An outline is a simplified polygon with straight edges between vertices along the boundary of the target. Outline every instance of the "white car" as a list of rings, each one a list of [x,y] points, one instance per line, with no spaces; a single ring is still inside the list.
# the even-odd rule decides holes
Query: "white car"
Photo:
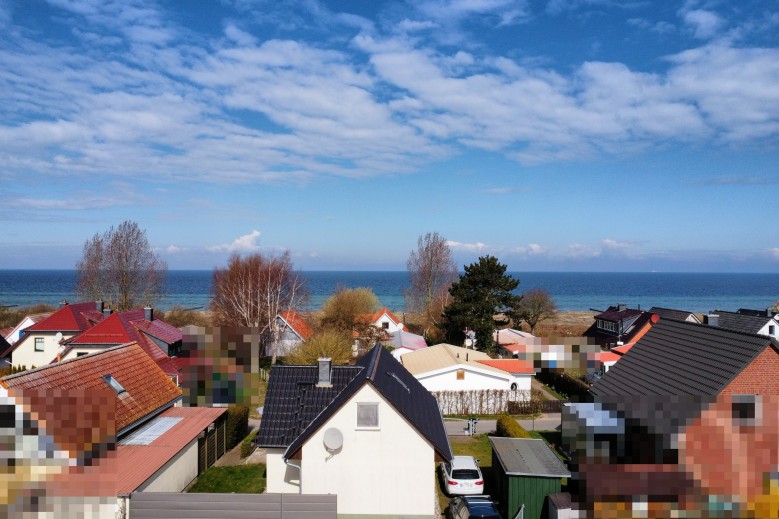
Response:
[[[484,482],[481,472],[477,464],[479,462],[471,456],[454,456],[451,461],[447,462],[441,463],[442,475],[447,494],[454,495],[483,494]]]

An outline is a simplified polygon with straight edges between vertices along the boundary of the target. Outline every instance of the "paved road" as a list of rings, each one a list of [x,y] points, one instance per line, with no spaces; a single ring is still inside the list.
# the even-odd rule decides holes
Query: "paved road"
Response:
[[[555,430],[561,425],[561,415],[558,413],[550,413],[544,414],[534,420],[517,420],[519,424],[527,430]],[[467,420],[445,419],[445,426],[447,435],[466,435]],[[489,433],[493,433],[496,428],[496,420],[480,419],[476,426],[476,434]]]

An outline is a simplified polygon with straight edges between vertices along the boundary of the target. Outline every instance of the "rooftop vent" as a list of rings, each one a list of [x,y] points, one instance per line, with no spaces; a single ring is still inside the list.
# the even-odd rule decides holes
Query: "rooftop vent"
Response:
[[[719,315],[715,314],[709,314],[707,317],[707,323],[709,326],[718,327],[719,325]]]
[[[318,358],[318,381],[316,385],[318,387],[332,387],[332,360],[328,357]]]

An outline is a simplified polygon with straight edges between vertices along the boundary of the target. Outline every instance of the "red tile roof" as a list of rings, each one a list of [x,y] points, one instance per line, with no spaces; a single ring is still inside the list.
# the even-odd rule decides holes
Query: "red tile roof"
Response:
[[[608,352],[600,352],[599,360],[603,363],[611,362],[615,362],[621,359],[622,355],[610,351]]]
[[[287,310],[280,314],[281,318],[288,323],[288,324],[304,341],[309,339],[313,335],[313,331],[297,313],[293,310]]]
[[[478,360],[479,363],[496,368],[509,373],[513,373],[534,374],[536,370],[534,368],[532,362],[524,361],[516,359],[492,359],[488,360]]]
[[[94,354],[35,369],[0,379],[0,384],[9,389],[23,390],[28,389],[103,390],[108,386],[102,376],[110,374],[126,391],[116,396],[116,430],[121,434],[124,429],[181,397],[181,391],[173,382],[138,345],[132,344],[111,348]]]
[[[89,328],[96,322],[102,318],[102,313],[98,311],[95,302],[71,304],[66,305],[54,312],[48,317],[34,324],[27,328],[27,332],[80,332]]]
[[[63,357],[74,347],[81,346],[101,346],[118,345],[136,341],[150,357],[170,376],[177,375],[181,364],[167,355],[149,336],[153,336],[169,345],[182,340],[183,336],[180,330],[158,319],[151,321],[145,319],[144,309],[140,308],[112,314],[91,328],[67,341],[68,348],[63,352]]]
[[[627,353],[633,346],[633,343],[629,343],[631,344],[627,344],[620,346],[612,348],[611,349],[610,351],[615,353],[619,355],[623,355]]]
[[[136,490],[182,450],[213,422],[226,412],[226,408],[199,408],[173,407],[162,413],[161,417],[179,417],[183,419],[148,445],[118,445],[117,449],[108,457],[102,459],[93,467],[79,467],[66,472],[57,477],[47,488],[51,495],[64,496],[78,496],[91,495],[114,496],[128,494]]]
[[[385,313],[397,326],[403,323],[395,314],[390,311],[385,307],[379,311],[375,313],[370,316],[370,322],[373,323],[377,322]]]

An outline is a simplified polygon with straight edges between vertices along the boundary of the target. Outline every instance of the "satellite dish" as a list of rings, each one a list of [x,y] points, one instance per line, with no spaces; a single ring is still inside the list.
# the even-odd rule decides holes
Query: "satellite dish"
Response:
[[[59,343],[62,339],[63,338],[63,334],[61,332],[57,332],[55,336],[55,340]]]
[[[336,428],[330,428],[325,431],[323,441],[325,447],[329,452],[340,450],[343,444],[343,436],[340,430]]]

